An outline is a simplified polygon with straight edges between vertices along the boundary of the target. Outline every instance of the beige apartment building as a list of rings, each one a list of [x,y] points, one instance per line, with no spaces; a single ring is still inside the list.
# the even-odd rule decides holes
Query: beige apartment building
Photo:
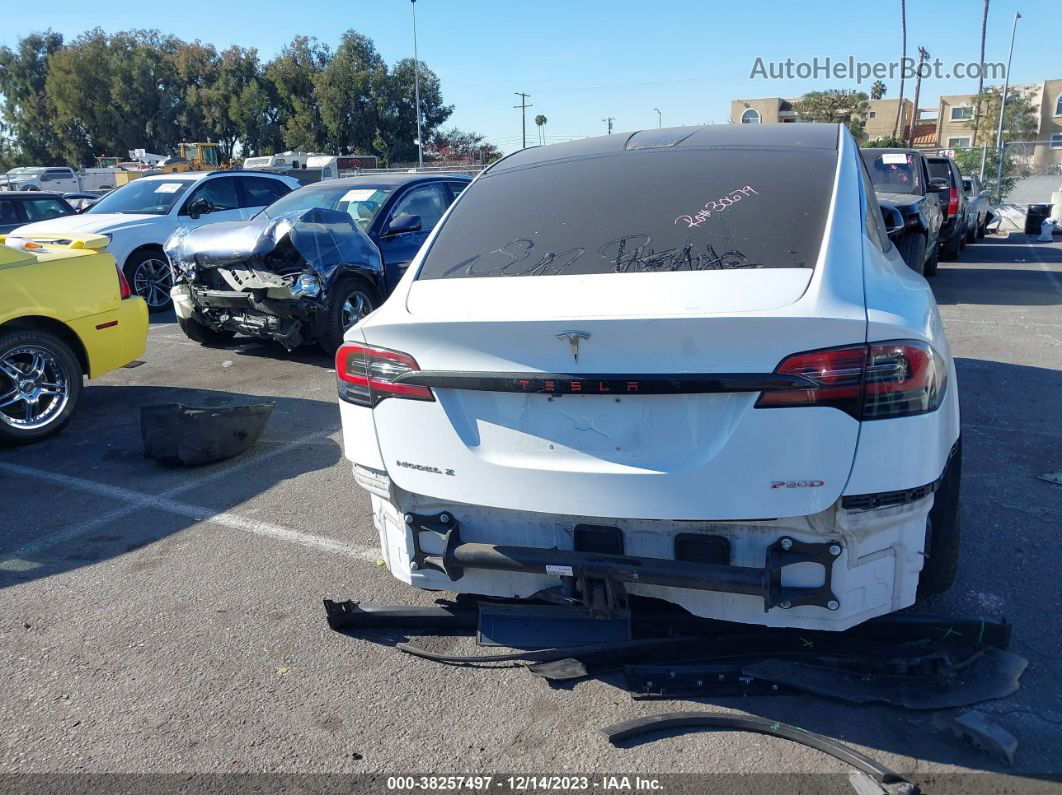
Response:
[[[900,130],[905,134],[914,119],[911,144],[920,149],[950,149],[995,144],[996,125],[990,123],[979,129],[976,136],[969,123],[973,115],[973,94],[941,96],[936,108],[921,108],[916,112],[911,100],[882,99],[869,101],[865,122],[865,130],[869,139],[890,136],[896,127],[897,109],[900,105]],[[1012,86],[1029,94],[1036,111],[1037,128],[1027,152],[1023,154],[1033,172],[1052,172],[1062,167],[1062,77],[1037,83]],[[730,122],[734,124],[777,123],[792,123],[801,121],[796,110],[798,98],[767,97],[752,99],[736,99],[731,102]]]

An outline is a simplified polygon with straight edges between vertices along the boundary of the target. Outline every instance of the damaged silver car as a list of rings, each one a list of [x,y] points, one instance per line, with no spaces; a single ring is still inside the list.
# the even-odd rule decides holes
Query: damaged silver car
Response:
[[[179,229],[164,246],[174,270],[175,282],[172,294],[179,325],[189,338],[202,343],[221,343],[238,333],[279,342],[289,350],[314,341],[327,353],[332,355],[342,342],[344,332],[380,304],[385,274],[380,251],[347,212],[311,207],[270,219],[263,214],[252,220],[213,224],[195,229]]]

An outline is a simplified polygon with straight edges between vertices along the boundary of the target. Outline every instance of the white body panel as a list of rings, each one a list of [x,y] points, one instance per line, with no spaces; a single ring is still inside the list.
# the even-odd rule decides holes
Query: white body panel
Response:
[[[868,511],[844,510],[841,497],[918,487],[939,479],[959,431],[954,369],[931,291],[924,279],[905,266],[894,247],[884,253],[866,237],[858,155],[849,136],[843,133],[824,245],[815,268],[681,273],[652,273],[415,280],[424,255],[446,220],[441,222],[388,301],[348,333],[346,339],[406,352],[426,371],[577,373],[770,373],[788,354],[883,340],[912,339],[929,343],[948,364],[949,384],[942,406],[929,414],[862,422],[833,407],[754,408],[759,393],[650,395],[530,394],[434,388],[435,402],[385,399],[372,410],[340,401],[347,458],[354,464],[357,483],[370,491],[385,558],[395,577],[421,588],[523,597],[559,583],[559,577],[469,569],[456,584],[438,571],[410,570],[411,536],[402,514],[451,512],[461,524],[462,541],[572,550],[574,526],[583,522],[621,528],[627,555],[673,559],[676,532],[724,534],[731,543],[731,565],[763,566],[766,547],[783,535],[807,542],[839,541],[845,549],[832,574],[840,609],[802,607],[765,613],[761,597],[637,584],[627,590],[672,601],[699,615],[768,625],[842,629],[914,603],[932,496],[904,506]],[[588,333],[575,366],[568,345],[552,338],[568,328]],[[808,488],[772,488],[780,480],[817,483]]]
[[[165,215],[116,213],[88,213],[61,217],[22,226],[12,232],[9,238],[17,241],[20,234],[71,232],[110,234],[111,240],[108,249],[119,265],[124,267],[126,260],[132,252],[148,246],[161,248],[172,233],[180,227],[196,227],[210,223],[248,218],[260,211],[262,207],[242,208],[205,214],[196,219],[179,213],[184,201],[200,183],[217,176],[200,173],[181,173],[143,177],[129,184],[147,181],[191,183],[180,200]],[[297,181],[290,178],[281,178],[292,187],[298,187]]]

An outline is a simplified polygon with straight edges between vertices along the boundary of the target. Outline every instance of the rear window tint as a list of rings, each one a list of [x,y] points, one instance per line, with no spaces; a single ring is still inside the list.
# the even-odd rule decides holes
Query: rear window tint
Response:
[[[419,279],[717,270],[745,268],[813,268],[818,256],[832,193],[837,152],[821,150],[715,148],[632,151],[565,162],[549,162],[483,176],[466,190],[461,202],[439,232],[418,275]]]
[[[951,181],[951,176],[950,166],[947,161],[939,161],[929,160],[928,163],[931,177],[936,178],[943,178]]]

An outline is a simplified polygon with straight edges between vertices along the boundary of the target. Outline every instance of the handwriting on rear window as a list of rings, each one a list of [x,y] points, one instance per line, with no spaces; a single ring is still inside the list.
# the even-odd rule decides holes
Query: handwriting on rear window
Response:
[[[682,246],[656,250],[651,235],[635,234],[612,239],[600,247],[596,255],[608,263],[612,272],[662,272],[719,270],[764,267],[752,261],[741,251],[734,249],[719,251],[710,243],[688,243]],[[461,274],[474,277],[499,276],[562,275],[568,273],[599,273],[598,267],[585,268],[588,263],[581,263],[588,250],[578,247],[559,252],[536,253],[533,241],[521,237],[498,248],[465,260],[451,267],[445,272],[446,276]]]
[[[750,196],[759,195],[757,190],[747,185],[729,192],[718,198],[707,201],[702,209],[693,214],[680,215],[674,220],[673,224],[685,223],[690,229],[701,225],[713,215],[724,211],[731,206]]]

